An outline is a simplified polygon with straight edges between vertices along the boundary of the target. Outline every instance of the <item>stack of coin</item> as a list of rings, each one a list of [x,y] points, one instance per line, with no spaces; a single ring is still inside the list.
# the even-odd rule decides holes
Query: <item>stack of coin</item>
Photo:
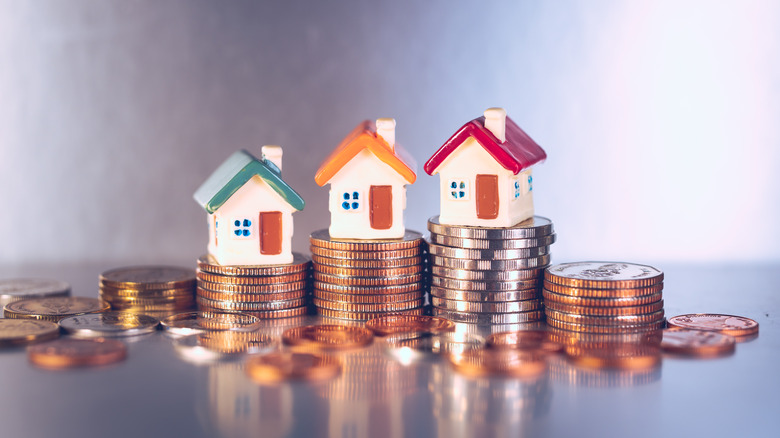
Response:
[[[336,240],[331,238],[327,229],[313,232],[310,237],[312,257],[314,264],[314,296],[313,303],[319,315],[346,320],[364,321],[391,313],[422,314],[426,284],[425,259],[425,243],[420,233],[407,230],[403,238],[395,240]]]
[[[545,272],[544,288],[543,293],[547,324],[555,328],[577,332],[607,334],[634,333],[660,329],[664,324],[664,315],[662,295],[663,283],[663,273],[658,269],[648,266],[619,262],[579,262],[561,264],[549,267]]]
[[[24,299],[33,298],[62,297],[70,295],[70,285],[63,281],[50,279],[36,278],[16,278],[14,279],[6,279],[0,280],[0,308],[10,303]]]
[[[482,324],[516,324],[543,320],[541,289],[543,272],[550,260],[550,246],[556,239],[550,219],[536,216],[509,228],[490,228],[441,224],[437,216],[429,219],[431,271],[431,298],[434,314],[456,322]]]
[[[175,313],[194,309],[195,301],[195,275],[192,269],[167,266],[137,266],[113,269],[100,274],[99,295],[101,299],[110,304],[112,309],[128,312],[146,314],[159,319]]]
[[[210,256],[202,256],[198,259],[197,282],[197,302],[199,310],[250,314],[262,319],[283,318],[305,315],[308,309],[306,297],[308,289],[311,263],[308,257],[295,253],[293,263],[277,265],[233,266],[220,265]]]

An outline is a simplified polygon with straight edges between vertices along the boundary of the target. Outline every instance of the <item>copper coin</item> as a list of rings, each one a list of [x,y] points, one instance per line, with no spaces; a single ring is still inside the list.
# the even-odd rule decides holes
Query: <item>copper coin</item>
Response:
[[[389,259],[369,260],[334,258],[313,255],[312,259],[315,265],[324,265],[328,266],[350,268],[371,269],[378,268],[382,269],[414,266],[418,265],[422,265],[425,261],[421,255],[403,258]]]
[[[541,256],[548,255],[550,250],[549,246],[515,249],[508,249],[504,250],[498,249],[478,249],[456,248],[434,244],[429,244],[428,248],[430,255],[449,258],[475,260],[489,259],[494,260],[527,259],[535,258]]]
[[[276,301],[283,301],[297,299],[303,299],[306,295],[306,290],[301,290],[289,292],[277,293],[261,293],[250,294],[227,292],[220,292],[197,288],[197,296],[212,300],[221,300],[237,302],[253,302]]]
[[[308,281],[299,281],[295,282],[274,284],[252,285],[227,284],[207,282],[208,281],[198,280],[198,288],[219,292],[248,293],[255,293],[259,294],[270,293],[280,293],[303,290],[308,286]]]
[[[318,256],[332,258],[354,259],[361,260],[380,260],[406,258],[420,256],[424,253],[421,247],[399,250],[373,251],[346,251],[327,249],[311,245],[310,249],[313,255]]]
[[[395,268],[374,268],[370,269],[360,268],[351,268],[337,267],[325,265],[320,265],[314,264],[314,272],[317,272],[330,275],[342,277],[397,277],[418,274],[424,271],[424,265],[419,265]]]
[[[307,301],[303,298],[281,301],[260,301],[254,302],[238,301],[216,300],[207,299],[199,296],[197,300],[198,305],[214,309],[220,309],[224,311],[262,311],[281,310],[300,307],[305,305]]]
[[[663,331],[663,338],[661,346],[665,352],[681,355],[699,357],[715,357],[733,354],[736,344],[735,337],[711,331],[693,330],[689,329],[671,328]]]
[[[18,301],[9,304],[5,306],[4,313],[5,318],[24,319],[36,319],[56,322],[65,317],[89,313],[103,312],[110,309],[109,304],[98,299],[82,297],[53,297],[51,298],[36,298]]]
[[[384,336],[401,333],[416,333],[435,334],[454,331],[456,327],[454,323],[446,319],[432,316],[420,315],[391,314],[368,320],[365,326],[375,334],[379,336]]]
[[[244,276],[271,276],[291,274],[306,271],[310,268],[311,259],[307,256],[293,251],[293,262],[288,264],[276,265],[246,265],[242,266],[220,265],[212,255],[204,255],[197,259],[197,263],[198,269],[202,271],[221,275]]]
[[[376,304],[385,303],[396,303],[422,299],[424,294],[422,290],[413,292],[397,294],[379,294],[375,295],[361,294],[353,294],[335,293],[314,289],[313,296],[323,300],[344,302],[351,303]]]
[[[284,332],[282,336],[283,342],[288,345],[299,346],[307,346],[330,350],[350,349],[369,345],[373,340],[373,335],[371,331],[365,328],[339,325],[312,325],[310,326],[298,327],[289,329]]]
[[[416,283],[396,285],[386,286],[353,286],[337,285],[326,282],[316,281],[314,283],[314,289],[318,289],[323,291],[339,293],[358,294],[367,294],[371,295],[384,294],[394,294],[418,291],[423,290],[423,285],[420,283]]]
[[[420,307],[424,304],[424,299],[422,298],[404,302],[389,302],[376,304],[366,303],[353,303],[347,302],[331,301],[314,298],[312,303],[317,307],[346,312],[368,312],[372,313],[381,312],[393,312],[407,310]]]
[[[560,264],[548,267],[545,273],[545,279],[552,283],[578,288],[595,289],[632,289],[650,286],[662,282],[664,275],[662,271],[650,266],[621,262],[579,262]]]
[[[551,336],[550,332],[543,330],[522,330],[520,331],[500,332],[489,335],[486,341],[489,348],[508,348],[526,350],[539,350],[550,353],[558,353],[564,351],[564,345],[558,342],[555,342]]]
[[[324,274],[314,270],[313,275],[315,281],[328,283],[337,285],[352,286],[384,286],[401,285],[419,283],[424,278],[422,273],[401,276],[389,277],[346,277]]]
[[[48,368],[63,368],[104,365],[124,360],[127,354],[127,349],[122,342],[110,339],[101,338],[91,339],[64,338],[28,347],[28,359],[36,365]]]
[[[315,309],[317,314],[327,318],[352,321],[366,321],[392,313],[397,313],[418,315],[422,315],[424,310],[423,307],[420,307],[408,310],[397,312],[351,312],[341,311],[317,307]]]
[[[656,322],[643,324],[610,326],[604,325],[593,325],[573,323],[562,321],[548,317],[546,321],[549,326],[559,329],[571,331],[598,334],[626,334],[655,331],[663,328],[665,321],[661,320]]]
[[[102,273],[99,278],[101,284],[117,288],[150,289],[169,289],[180,288],[195,282],[195,274],[192,269],[179,267],[165,266],[133,266],[113,269]]]
[[[546,354],[540,351],[512,349],[469,349],[458,355],[450,355],[449,359],[455,370],[462,374],[475,377],[491,377],[489,376],[524,378],[536,378],[544,374],[547,369]]]
[[[503,240],[508,239],[520,239],[535,238],[552,234],[554,231],[552,222],[548,219],[540,216],[535,216],[510,227],[503,227],[499,228],[441,224],[439,220],[439,215],[429,218],[427,226],[429,231],[436,234],[457,237],[475,239]]]
[[[280,319],[295,317],[308,314],[309,307],[305,306],[300,307],[277,310],[253,311],[239,311],[243,314],[255,317],[261,320]],[[215,308],[211,308],[201,305],[197,307],[201,311],[226,312],[224,310]]]
[[[569,313],[573,313],[585,316],[627,316],[649,314],[663,310],[664,306],[663,300],[654,303],[640,306],[614,307],[573,306],[573,305],[562,304],[552,301],[546,301],[545,306],[550,309],[561,312]]]
[[[600,307],[608,308],[617,307],[630,307],[647,305],[661,301],[662,297],[662,293],[658,293],[650,295],[633,297],[617,298],[593,298],[570,296],[553,293],[546,289],[542,289],[542,294],[546,302],[554,302],[567,305],[577,306]]]
[[[704,314],[690,314],[680,315],[669,318],[668,323],[669,327],[674,327],[697,330],[712,331],[721,333],[737,337],[752,335],[758,333],[759,328],[759,324],[755,321],[749,318],[731,315],[703,313]]]
[[[306,279],[308,275],[308,271],[304,271],[281,275],[269,276],[233,276],[216,274],[198,270],[196,274],[197,279],[207,282],[223,284],[248,285],[262,285],[288,283],[301,281]]]
[[[54,339],[59,336],[59,326],[53,322],[28,319],[0,319],[0,347],[9,347],[20,346]]]
[[[327,355],[292,351],[294,352],[275,352],[260,356],[253,357],[247,360],[245,371],[252,380],[258,383],[276,383],[288,380],[298,380],[313,381],[330,379],[340,374],[342,368],[341,363],[337,358]]]
[[[404,236],[399,239],[383,239],[379,240],[361,239],[337,239],[331,238],[327,229],[323,229],[312,232],[310,236],[310,241],[313,246],[335,250],[350,251],[377,251],[400,250],[420,247],[424,243],[421,232],[406,230]]]
[[[562,312],[554,310],[548,307],[545,310],[547,317],[556,320],[576,324],[603,326],[628,326],[655,323],[664,320],[664,310],[651,313],[652,314],[636,315],[604,316],[588,316],[579,314]]]
[[[658,367],[661,363],[660,349],[656,345],[633,344],[615,344],[604,347],[596,348],[583,348],[579,346],[570,346],[566,348],[566,353],[569,360],[574,363],[584,367],[602,369],[645,369]]]
[[[627,289],[623,288],[603,289],[580,288],[560,285],[544,280],[544,288],[552,292],[558,294],[576,297],[593,298],[620,298],[639,297],[651,295],[659,293],[663,290],[663,282],[644,287]]]

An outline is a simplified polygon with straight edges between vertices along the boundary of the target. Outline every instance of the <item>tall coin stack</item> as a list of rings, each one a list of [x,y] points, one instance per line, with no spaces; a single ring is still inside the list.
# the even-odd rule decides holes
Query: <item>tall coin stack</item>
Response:
[[[457,322],[481,324],[513,324],[539,321],[543,319],[541,288],[544,269],[550,262],[550,246],[556,239],[552,222],[548,219],[536,216],[509,228],[489,228],[440,224],[437,216],[428,220],[428,228],[431,233],[429,250],[431,263],[431,298],[433,306],[433,314]]]
[[[118,310],[149,315],[158,318],[162,318],[177,313],[194,309],[195,305],[195,276],[192,269],[166,266],[137,266],[113,269],[102,273],[99,278],[99,297],[110,305],[112,310]]]
[[[403,238],[395,240],[332,240],[327,230],[318,230],[310,235],[314,279],[313,302],[318,314],[328,317],[356,321],[364,321],[391,313],[422,314],[426,282],[425,261],[425,242],[420,233],[407,230]]]
[[[555,328],[577,332],[607,334],[635,333],[659,329],[664,326],[664,313],[662,296],[663,282],[663,272],[650,266],[619,262],[579,262],[559,264],[549,267],[545,272],[543,296],[548,325]]]
[[[214,258],[208,255],[202,256],[197,260],[197,302],[199,310],[250,314],[262,319],[273,319],[304,315],[308,312],[306,298],[309,284],[311,263],[308,257],[294,252],[293,263],[278,265],[238,266],[227,266],[218,264]]]

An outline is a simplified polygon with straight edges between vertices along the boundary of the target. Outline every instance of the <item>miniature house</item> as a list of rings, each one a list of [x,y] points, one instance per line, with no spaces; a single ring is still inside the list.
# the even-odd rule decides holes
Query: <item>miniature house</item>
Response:
[[[531,166],[546,159],[546,153],[516,124],[506,114],[502,108],[492,108],[485,111],[484,115],[465,124],[425,163],[424,170],[430,175],[440,174],[440,213],[439,222],[443,224],[490,227],[509,227],[534,216]]]
[[[282,148],[278,146],[262,146],[262,159],[256,158],[246,151],[235,152],[208,178],[194,194],[194,199],[207,211],[209,235],[208,252],[221,265],[267,265],[291,263],[293,259],[291,244],[293,229],[292,213],[303,209],[305,201],[281,177]]]
[[[369,121],[362,122],[349,134],[324,162],[316,173],[315,182],[321,186],[330,183],[329,209],[331,213],[329,232],[332,238],[351,239],[401,239],[405,232],[403,214],[406,204],[405,185],[414,183],[416,177],[414,161],[395,143],[395,119],[378,119],[376,124]]]

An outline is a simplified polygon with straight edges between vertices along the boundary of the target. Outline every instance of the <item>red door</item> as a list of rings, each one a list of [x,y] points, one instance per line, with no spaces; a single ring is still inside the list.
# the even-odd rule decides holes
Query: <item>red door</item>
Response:
[[[369,194],[370,214],[370,224],[373,229],[387,229],[391,228],[393,220],[392,213],[392,186],[371,186]]]
[[[259,217],[260,239],[260,250],[261,254],[273,255],[282,253],[282,241],[283,237],[282,220],[282,213],[277,211],[275,212],[261,212]]]
[[[498,186],[497,175],[480,175],[476,175],[476,211],[478,219],[494,219],[498,216],[499,205]]]

